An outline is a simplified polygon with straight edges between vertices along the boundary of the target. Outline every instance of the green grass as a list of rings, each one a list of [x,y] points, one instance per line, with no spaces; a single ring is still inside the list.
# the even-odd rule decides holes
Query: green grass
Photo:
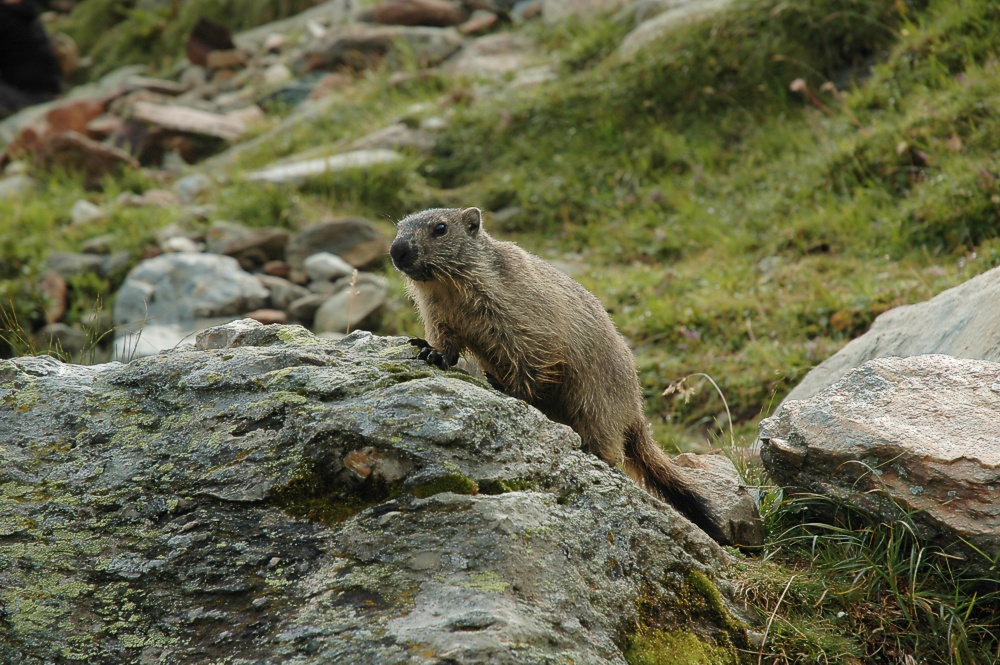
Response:
[[[795,663],[802,662],[987,664],[1000,660],[1000,578],[995,567],[992,573],[966,567],[960,557],[924,543],[908,519],[886,522],[856,513],[826,497],[807,496],[774,501],[763,516],[771,531],[765,556],[761,560],[741,562],[746,597],[770,628],[761,652],[764,662]],[[823,522],[811,521],[818,512],[827,516]]]

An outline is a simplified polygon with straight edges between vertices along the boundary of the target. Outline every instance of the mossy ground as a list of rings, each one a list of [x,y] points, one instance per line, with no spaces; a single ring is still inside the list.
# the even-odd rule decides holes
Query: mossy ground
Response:
[[[299,226],[331,212],[366,214],[392,233],[390,221],[418,208],[442,205],[477,205],[489,211],[517,208],[502,224],[486,216],[490,231],[551,259],[578,266],[577,278],[601,299],[635,350],[656,436],[664,445],[691,450],[714,444],[724,424],[724,407],[713,390],[682,391],[664,400],[660,391],[673,380],[701,371],[719,382],[736,421],[736,437],[752,438],[758,418],[768,413],[804,373],[866,329],[878,314],[898,305],[924,300],[1000,263],[1000,7],[993,0],[840,2],[741,2],[724,14],[672,36],[626,63],[613,54],[626,27],[612,20],[573,21],[554,27],[527,27],[561,70],[559,83],[482,98],[468,82],[437,77],[399,84],[386,72],[369,73],[340,93],[331,111],[241,155],[221,185],[202,200],[218,206],[215,217],[253,225]],[[152,176],[132,172],[91,192],[73,175],[46,176],[38,192],[0,204],[0,300],[8,314],[0,355],[24,352],[32,344],[9,321],[31,328],[42,318],[42,301],[34,288],[46,251],[73,250],[95,235],[112,234],[112,248],[140,257],[154,230],[175,219],[158,208],[114,208],[106,218],[80,228],[70,226],[67,212],[78,197],[108,205],[123,190],[139,192],[159,185]],[[412,157],[403,165],[319,183],[304,190],[242,183],[238,173],[318,144],[331,144],[395,121],[417,102],[454,113],[433,155]],[[823,656],[827,662],[895,662],[906,650],[866,652],[861,622],[844,626],[830,602],[846,602],[844,612],[881,611],[878,602],[827,591],[809,559],[795,554],[779,569],[766,565],[749,572],[772,606],[794,573],[783,600],[790,623],[773,622],[771,635],[786,634],[785,663]],[[105,307],[121,275],[71,283],[71,324],[93,309],[99,292]],[[382,333],[420,333],[412,308],[402,307],[386,316]],[[928,650],[927,662],[978,662],[975,658]],[[800,77],[811,94],[789,90]],[[385,275],[400,295],[400,280],[390,271]]]

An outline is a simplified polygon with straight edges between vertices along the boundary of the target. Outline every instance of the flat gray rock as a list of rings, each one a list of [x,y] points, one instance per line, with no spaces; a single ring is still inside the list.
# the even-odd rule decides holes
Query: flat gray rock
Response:
[[[74,367],[43,356],[0,362],[0,662],[79,662],[378,663],[564,663],[625,665],[622,648],[641,621],[655,611],[660,629],[689,632],[705,643],[748,649],[746,635],[720,603],[736,594],[724,575],[727,557],[705,534],[610,466],[579,450],[579,437],[532,408],[460,373],[440,371],[416,360],[406,340],[356,333],[337,343],[322,341],[298,326],[266,326],[244,320],[201,333],[195,345],[122,364]]]
[[[840,351],[817,366],[789,394],[785,401],[805,399],[815,395],[841,378],[850,370],[874,358],[893,356],[913,356],[932,353],[964,358],[1000,361],[1000,268],[994,268],[923,303],[898,307],[882,314],[875,320],[867,333],[853,340]]]
[[[762,457],[769,473],[779,485],[831,497],[854,508],[883,518],[911,520],[931,542],[966,555],[973,562],[979,561],[975,548],[994,558],[1000,553],[1000,364],[938,355],[925,355],[906,358],[882,358],[867,362],[824,391],[808,400],[787,402],[777,416],[764,420],[760,426]]]
[[[361,169],[398,162],[403,159],[402,155],[394,150],[380,149],[357,150],[322,158],[280,164],[253,171],[245,175],[246,180],[300,185],[318,177],[347,170]]]

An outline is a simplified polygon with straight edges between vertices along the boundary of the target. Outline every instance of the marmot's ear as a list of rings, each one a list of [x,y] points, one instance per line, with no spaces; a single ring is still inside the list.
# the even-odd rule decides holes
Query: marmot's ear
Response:
[[[470,207],[461,211],[461,218],[466,230],[470,236],[475,236],[480,231],[482,220],[482,214],[480,209],[474,207]]]

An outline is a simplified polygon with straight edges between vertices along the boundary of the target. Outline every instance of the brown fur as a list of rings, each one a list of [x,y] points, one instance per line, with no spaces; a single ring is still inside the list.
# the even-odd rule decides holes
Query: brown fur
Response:
[[[571,426],[580,436],[585,448],[612,466],[620,466],[650,492],[668,500],[711,534],[716,535],[704,507],[666,454],[655,444],[647,428],[634,358],[600,302],[577,282],[541,259],[511,243],[495,240],[482,229],[480,210],[434,209],[411,215],[399,222],[391,253],[394,263],[406,276],[407,290],[418,307],[430,348],[420,354],[445,366],[456,363],[460,352],[468,352],[506,393],[527,401],[555,421]]]

